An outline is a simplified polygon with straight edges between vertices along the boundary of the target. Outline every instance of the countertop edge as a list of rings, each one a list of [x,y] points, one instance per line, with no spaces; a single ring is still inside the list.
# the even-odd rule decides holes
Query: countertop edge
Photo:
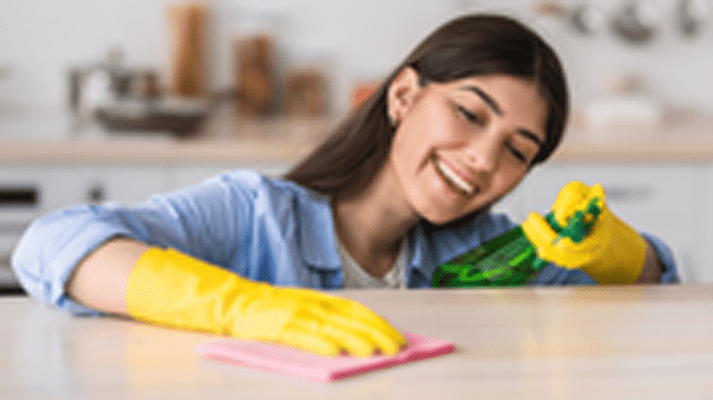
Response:
[[[0,164],[74,164],[78,163],[165,164],[181,163],[194,164],[217,163],[294,163],[307,156],[317,147],[317,143],[293,142],[282,140],[260,140],[252,139],[199,142],[126,140],[113,142],[9,143],[0,144]],[[713,141],[671,143],[665,142],[643,144],[607,142],[595,144],[587,143],[563,143],[548,161],[559,162],[667,162],[704,162],[713,161]]]

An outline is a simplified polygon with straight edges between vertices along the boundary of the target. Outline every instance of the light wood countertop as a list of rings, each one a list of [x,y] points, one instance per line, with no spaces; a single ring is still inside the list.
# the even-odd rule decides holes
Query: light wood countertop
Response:
[[[0,298],[0,393],[7,398],[42,398],[65,399],[123,398],[143,399],[164,398],[337,399],[380,398],[393,399],[469,398],[506,399],[677,399],[710,398],[713,375],[713,286],[707,284],[690,285],[613,287],[559,287],[508,289],[450,290],[355,290],[338,292],[343,296],[356,299],[382,315],[401,330],[452,341],[456,347],[455,353],[325,384],[311,382],[202,358],[194,352],[195,345],[216,336],[166,329],[120,319],[72,317],[23,297]]]
[[[337,123],[332,119],[297,119],[241,120],[231,118],[208,121],[202,130],[194,136],[179,138],[163,133],[146,133],[141,135],[132,133],[109,133],[97,128],[74,134],[68,134],[63,140],[41,141],[19,141],[5,142],[0,145],[0,163],[23,164],[46,163],[50,164],[73,163],[120,163],[124,164],[145,163],[155,164],[226,163],[244,163],[259,162],[292,163],[308,154],[321,139],[330,126]]]
[[[552,157],[553,161],[575,161],[580,162],[591,161],[630,162],[702,162],[713,161],[713,117],[696,114],[680,114],[671,117],[661,124],[648,126],[644,125],[595,126],[589,125],[575,115],[566,132],[562,143]]]
[[[262,120],[248,120],[237,117],[231,107],[225,107],[207,122],[199,134],[193,137],[179,139],[166,134],[133,134],[109,133],[96,129],[78,133],[68,133],[59,140],[4,141],[0,145],[0,164],[31,164],[94,163],[149,164],[253,163],[257,162],[291,164],[307,156],[325,136],[329,129],[340,121],[336,118],[310,119],[278,118]],[[597,128],[575,121],[569,127],[564,140],[552,159],[558,161],[597,161],[620,162],[643,161],[698,162],[713,161],[713,119],[696,116],[676,118],[661,126],[649,127],[644,126]]]

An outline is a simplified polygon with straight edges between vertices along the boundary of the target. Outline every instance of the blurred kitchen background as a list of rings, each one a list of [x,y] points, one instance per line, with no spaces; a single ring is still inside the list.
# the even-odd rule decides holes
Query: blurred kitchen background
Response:
[[[499,207],[519,220],[530,210],[545,210],[563,183],[574,178],[605,183],[613,207],[639,228],[656,234],[672,246],[685,282],[713,281],[713,267],[704,250],[713,244],[713,212],[706,211],[713,175],[713,5],[710,0],[500,0],[365,0],[349,2],[322,0],[207,0],[200,2],[160,0],[0,0],[0,286],[17,287],[8,266],[9,255],[20,234],[35,217],[78,202],[138,202],[151,194],[193,184],[213,174],[233,168],[252,168],[277,176],[318,143],[325,131],[368,95],[370,90],[429,32],[452,17],[469,12],[499,12],[521,19],[546,37],[563,58],[571,89],[573,113],[565,147],[551,165],[541,168]]]

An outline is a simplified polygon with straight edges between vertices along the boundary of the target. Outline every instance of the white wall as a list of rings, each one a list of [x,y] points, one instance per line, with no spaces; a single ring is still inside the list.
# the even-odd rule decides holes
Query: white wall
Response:
[[[109,46],[117,44],[126,47],[126,61],[131,64],[153,66],[165,68],[169,56],[166,45],[168,37],[165,21],[165,0],[0,0],[0,65],[5,65],[9,71],[0,83],[0,103],[27,106],[64,107],[67,87],[67,70],[70,66],[91,63],[105,55]]]
[[[660,10],[662,28],[655,40],[646,46],[636,47],[623,42],[607,31],[591,36],[578,35],[563,19],[532,13],[537,0],[371,0],[349,1],[315,0],[206,0],[212,11],[210,30],[210,86],[218,90],[233,83],[231,41],[236,34],[257,24],[274,26],[282,47],[285,61],[293,63],[317,59],[331,66],[335,106],[337,112],[347,107],[349,90],[357,80],[385,75],[425,34],[450,17],[468,11],[502,11],[523,18],[548,38],[563,57],[571,82],[574,105],[579,106],[604,93],[620,75],[630,72],[640,75],[654,94],[664,102],[676,106],[695,106],[713,114],[713,81],[709,76],[713,66],[713,23],[709,22],[701,35],[692,39],[683,38],[677,32],[674,13],[677,2],[673,0],[647,0]],[[125,49],[127,65],[158,68],[168,80],[170,52],[170,37],[166,14],[170,0],[0,0],[0,108],[9,106],[59,108],[65,107],[67,84],[66,71],[69,66],[89,63],[102,57],[111,45],[120,45]],[[625,0],[597,0],[596,4],[608,15],[616,11]],[[580,0],[561,0],[562,5],[579,4]]]

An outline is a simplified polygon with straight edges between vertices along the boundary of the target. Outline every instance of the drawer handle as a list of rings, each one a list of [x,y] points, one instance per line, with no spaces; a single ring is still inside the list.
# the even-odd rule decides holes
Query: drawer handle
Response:
[[[99,203],[105,200],[106,196],[106,192],[104,186],[99,183],[92,185],[88,190],[87,195],[87,200],[91,203]]]
[[[0,207],[27,208],[36,208],[39,204],[39,190],[33,186],[7,186],[3,187],[0,187]]]
[[[604,187],[605,194],[607,200],[618,201],[638,201],[647,200],[653,198],[655,193],[655,189],[649,186],[635,187],[613,186],[609,187]]]

